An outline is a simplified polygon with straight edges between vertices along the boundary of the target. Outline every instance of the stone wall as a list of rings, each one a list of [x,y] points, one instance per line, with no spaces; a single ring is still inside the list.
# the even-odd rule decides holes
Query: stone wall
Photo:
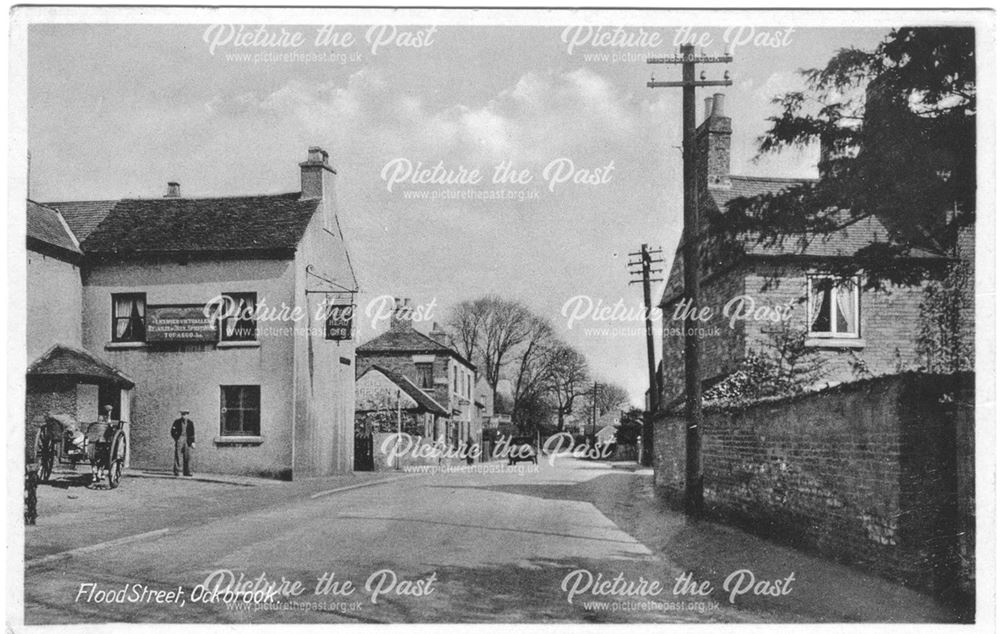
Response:
[[[734,523],[752,531],[942,595],[968,595],[974,558],[973,405],[971,378],[902,374],[842,385],[819,392],[737,408],[706,407],[703,428],[703,464],[705,504],[707,516]],[[678,507],[683,500],[685,452],[683,417],[675,413],[657,422],[655,477],[658,490]]]

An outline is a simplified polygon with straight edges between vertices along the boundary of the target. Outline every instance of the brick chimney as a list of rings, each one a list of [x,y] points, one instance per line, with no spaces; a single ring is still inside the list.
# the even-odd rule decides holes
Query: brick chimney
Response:
[[[180,183],[171,181],[167,183],[167,192],[164,196],[164,198],[181,198]]]
[[[428,336],[441,345],[450,347],[449,344],[449,336],[440,326],[437,322],[433,322],[432,328],[428,335]]]
[[[299,164],[301,172],[301,199],[317,199],[322,201],[325,228],[332,231],[336,228],[336,208],[335,179],[337,172],[330,166],[328,152],[317,146],[313,146],[308,149],[307,160]]]
[[[696,144],[698,155],[699,188],[725,188],[731,186],[730,175],[730,154],[732,127],[731,120],[725,113],[725,96],[717,92],[713,97],[705,99],[705,119],[696,131]]]
[[[412,328],[412,314],[413,310],[409,298],[396,298],[394,310],[390,318],[390,323],[389,330],[394,332],[403,331]]]

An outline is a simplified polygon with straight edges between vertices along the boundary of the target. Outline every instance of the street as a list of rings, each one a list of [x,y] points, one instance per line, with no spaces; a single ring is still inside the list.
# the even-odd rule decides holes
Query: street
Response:
[[[486,463],[471,471],[411,474],[369,474],[293,482],[220,482],[153,477],[128,477],[114,492],[45,485],[39,489],[40,524],[26,529],[25,621],[29,624],[131,621],[264,623],[273,622],[695,622],[947,620],[928,598],[891,583],[717,525],[690,521],[654,501],[650,472],[632,464],[542,459],[539,465]],[[242,575],[252,583],[237,588],[252,592],[271,584],[285,592],[267,602],[212,603],[200,583],[219,590]],[[725,580],[743,568],[767,582],[795,577],[780,596],[756,596],[744,577]],[[676,582],[686,572],[688,584]]]

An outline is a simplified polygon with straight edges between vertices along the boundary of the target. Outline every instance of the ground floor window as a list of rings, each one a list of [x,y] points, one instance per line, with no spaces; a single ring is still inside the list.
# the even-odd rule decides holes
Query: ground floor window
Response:
[[[254,385],[235,385],[233,386],[221,386],[221,436],[260,436],[260,386]]]

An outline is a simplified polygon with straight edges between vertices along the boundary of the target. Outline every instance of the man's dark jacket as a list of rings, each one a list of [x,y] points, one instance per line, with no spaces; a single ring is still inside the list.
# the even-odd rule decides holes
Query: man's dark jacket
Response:
[[[171,437],[176,441],[181,436],[183,425],[183,419],[179,418],[173,422],[171,430]],[[187,445],[190,446],[195,443],[195,432],[193,420],[187,419]]]

